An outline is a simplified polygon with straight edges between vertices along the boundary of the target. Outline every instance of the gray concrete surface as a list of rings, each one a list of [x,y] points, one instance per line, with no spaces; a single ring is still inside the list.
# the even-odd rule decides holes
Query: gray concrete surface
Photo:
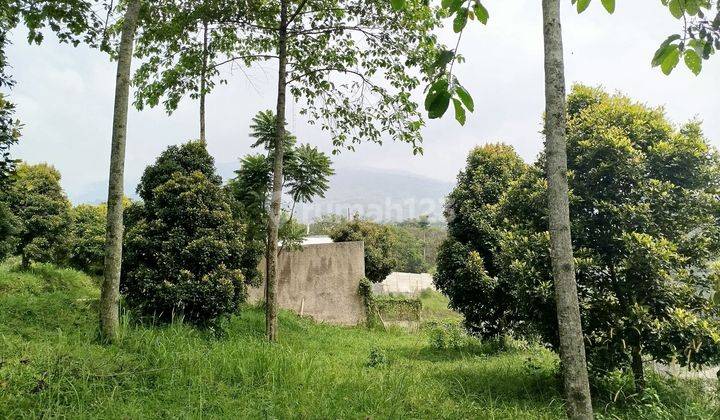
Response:
[[[292,310],[299,314],[311,316],[317,321],[343,325],[355,325],[365,322],[366,317],[364,304],[358,293],[359,282],[365,276],[364,253],[364,242],[345,242],[339,243],[310,244],[297,251],[283,251],[279,257],[279,265],[278,298],[280,307]],[[264,285],[250,290],[248,299],[251,303],[264,300]],[[260,265],[261,271],[265,271],[264,259]]]
[[[426,289],[436,290],[433,282],[432,275],[428,273],[423,273],[419,274],[411,273],[393,272],[382,282],[373,285],[373,292],[376,294],[386,295],[387,294],[401,294],[410,296],[414,296]]]

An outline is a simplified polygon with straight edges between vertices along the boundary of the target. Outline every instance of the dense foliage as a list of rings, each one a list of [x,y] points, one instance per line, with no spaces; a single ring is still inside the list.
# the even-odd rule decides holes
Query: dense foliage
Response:
[[[447,236],[447,232],[444,226],[441,226],[436,223],[431,223],[428,216],[422,216],[418,218],[408,219],[400,222],[395,225],[400,235],[409,238],[403,242],[410,244],[410,248],[420,247],[419,251],[422,255],[421,264],[414,269],[412,265],[408,265],[406,269],[401,271],[419,273],[431,270],[436,266],[439,247]]]
[[[448,222],[448,238],[440,245],[435,283],[450,299],[452,306],[464,315],[466,325],[470,331],[488,337],[507,332],[509,313],[518,308],[511,293],[513,289],[499,284],[497,279],[501,269],[495,256],[499,247],[498,226],[502,218],[497,214],[502,192],[525,171],[525,164],[509,145],[492,144],[473,149],[468,156],[466,168],[458,176],[458,183],[447,199],[445,214]]]
[[[610,96],[600,90],[577,86],[568,100],[568,161],[570,173],[572,227],[584,333],[590,366],[597,372],[631,367],[638,383],[642,381],[643,356],[668,363],[672,358],[684,365],[694,366],[717,362],[720,358],[719,308],[711,302],[715,278],[711,263],[717,258],[720,172],[718,155],[708,144],[695,121],[675,130],[667,121],[662,110],[649,108],[620,95]],[[468,329],[483,336],[509,331],[540,334],[547,342],[557,346],[557,327],[549,254],[542,156],[536,166],[527,166],[507,147],[488,147],[474,151],[448,206],[450,236],[442,248],[436,282],[450,296],[452,305],[466,315]],[[471,173],[494,174],[502,183],[488,189],[487,179],[467,176]],[[466,227],[458,231],[456,219]],[[459,218],[453,209],[463,208]]]
[[[72,208],[70,213],[71,217],[71,228],[69,253],[68,262],[71,267],[93,274],[102,274],[104,261],[104,249],[106,230],[107,207],[105,204],[97,205],[82,204]]]
[[[334,228],[330,234],[333,241],[338,242],[363,241],[365,250],[365,270],[366,276],[372,283],[382,282],[391,272],[396,270],[399,264],[398,258],[394,251],[397,247],[398,238],[391,227],[362,219],[357,214],[354,218]]]
[[[397,223],[380,224],[367,220],[360,219],[361,223],[349,222],[345,217],[334,214],[327,214],[316,219],[309,227],[310,233],[314,235],[328,235],[336,241],[351,241],[362,240],[366,242],[366,247],[376,248],[378,239],[373,237],[379,231],[387,244],[387,251],[377,251],[371,250],[372,254],[380,255],[387,252],[388,258],[370,257],[372,270],[378,269],[378,273],[397,271],[398,272],[423,273],[432,270],[436,262],[438,248],[446,234],[443,228],[431,225],[426,217],[415,219],[410,219]],[[390,265],[380,269],[377,265],[377,261],[383,261]],[[363,231],[372,235],[366,240],[363,236]],[[381,282],[384,277],[373,281]],[[369,264],[366,257],[366,271]]]
[[[144,173],[137,190],[144,202],[132,205],[126,210],[127,228],[125,240],[121,288],[129,305],[145,315],[155,316],[166,321],[180,314],[188,321],[199,324],[206,324],[225,314],[234,312],[245,297],[245,276],[243,272],[245,227],[233,217],[229,198],[221,186],[221,178],[215,174],[214,161],[200,142],[190,142],[179,146],[170,146]]]
[[[53,167],[45,164],[31,165],[22,163],[18,166],[5,195],[5,202],[13,224],[11,236],[5,239],[11,243],[13,253],[20,255],[22,259],[22,265],[27,268],[32,261],[62,263],[66,258],[70,224],[70,204],[60,185],[60,173]]]
[[[15,105],[5,99],[4,95],[0,92],[0,187],[6,186],[9,181],[9,177],[14,170],[17,162],[10,156],[10,147],[17,143],[20,136],[20,124],[14,117]],[[2,83],[0,80],[0,87],[2,87]]]

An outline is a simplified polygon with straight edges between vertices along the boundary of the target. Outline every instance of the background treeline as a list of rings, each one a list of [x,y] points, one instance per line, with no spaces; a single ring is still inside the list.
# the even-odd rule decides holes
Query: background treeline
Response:
[[[381,282],[390,272],[404,272],[415,273],[432,272],[435,268],[439,246],[447,234],[444,226],[431,223],[426,215],[415,219],[408,219],[399,223],[385,224],[362,218],[358,215],[349,220],[345,217],[337,215],[326,215],[319,218],[309,225],[308,231],[313,235],[329,235],[335,242],[358,241],[365,241],[365,251],[366,275],[372,282]]]

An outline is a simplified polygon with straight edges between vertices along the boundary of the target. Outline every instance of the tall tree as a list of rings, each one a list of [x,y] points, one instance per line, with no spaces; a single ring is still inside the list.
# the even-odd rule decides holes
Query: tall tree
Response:
[[[568,417],[574,419],[589,419],[593,417],[584,343],[577,291],[577,287],[570,227],[569,201],[568,196],[566,134],[567,128],[565,96],[566,92],[560,9],[560,0],[543,0],[545,91],[546,108],[545,113],[545,141],[548,212],[552,267],[555,286],[555,297],[559,331],[560,344],[559,348],[562,365]]]
[[[353,149],[354,145],[363,141],[382,142],[384,136],[411,144],[415,153],[421,152],[419,131],[423,124],[417,105],[411,98],[411,92],[420,85],[425,73],[438,58],[437,42],[431,31],[437,24],[436,12],[419,0],[408,1],[402,9],[383,0],[279,0],[268,2],[241,3],[228,0],[214,0],[205,4],[207,22],[212,31],[209,42],[208,81],[207,92],[213,87],[211,80],[223,80],[216,68],[223,63],[240,63],[248,66],[260,61],[277,60],[276,125],[271,196],[268,218],[268,239],[269,254],[267,320],[268,339],[276,339],[276,273],[277,247],[284,168],[285,113],[288,93],[299,103],[300,113],[329,132],[336,149]],[[141,71],[136,75],[141,93],[151,104],[166,96],[166,107],[185,93],[195,90],[182,72],[173,71],[185,45],[184,41],[172,43],[178,52],[166,47],[172,44],[153,44],[143,51],[148,53],[148,62],[160,69],[172,70],[155,79],[156,71]],[[411,76],[406,70],[407,66],[420,71]],[[201,6],[195,3],[189,3],[194,11]]]
[[[573,240],[576,251],[578,290],[589,367],[597,380],[620,369],[632,372],[638,393],[644,389],[644,359],[664,363],[671,361],[694,368],[716,363],[720,354],[719,308],[712,303],[713,284],[717,281],[718,223],[720,169],[717,151],[708,144],[697,121],[674,129],[661,108],[650,108],[621,95],[611,96],[598,89],[576,86],[568,98],[568,161]],[[486,146],[473,151],[452,195],[448,212],[449,238],[443,245],[435,281],[466,320],[470,331],[487,338],[510,331],[517,335],[538,336],[556,349],[560,347],[553,285],[546,205],[548,187],[544,180],[545,154],[541,154],[535,165],[527,165],[511,150]],[[506,175],[512,168],[521,171],[510,178]],[[514,156],[515,165],[504,156]],[[460,209],[463,217],[452,217]]]
[[[254,148],[262,147],[266,150],[266,154],[247,155],[240,160],[242,166],[235,172],[237,176],[230,181],[228,188],[238,204],[240,217],[248,220],[250,226],[248,236],[250,242],[261,243],[267,263],[269,250],[267,246],[267,220],[272,180],[276,123],[275,114],[271,111],[263,111],[256,115],[251,126],[251,137],[256,141],[250,146]],[[294,233],[305,234],[295,228],[293,216],[296,204],[312,202],[316,197],[323,197],[329,186],[329,177],[334,174],[330,158],[318,149],[307,144],[296,145],[296,137],[286,130],[285,141],[285,157],[286,171],[283,188],[292,201],[287,219],[282,222],[278,237],[284,248],[292,247],[303,239]],[[257,266],[258,260],[253,265]]]
[[[106,234],[103,279],[100,301],[100,332],[103,339],[110,342],[116,341],[118,337],[119,321],[119,290],[122,256],[123,220],[124,171],[130,79],[130,70],[133,52],[133,47],[141,4],[139,0],[129,0],[124,14],[121,37],[117,57],[118,61],[117,68],[111,144],[110,169],[108,190]]]

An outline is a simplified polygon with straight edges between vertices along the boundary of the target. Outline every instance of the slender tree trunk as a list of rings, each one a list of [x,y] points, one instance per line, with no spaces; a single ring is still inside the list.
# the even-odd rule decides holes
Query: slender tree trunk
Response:
[[[543,17],[544,25],[546,112],[545,126],[548,192],[548,208],[552,266],[554,279],[560,342],[560,355],[562,363],[568,417],[572,419],[589,419],[593,417],[578,299],[571,239],[567,174],[565,86],[561,23],[560,16],[560,0],[543,0]]]
[[[23,251],[21,258],[21,266],[22,270],[26,270],[29,269],[30,265],[30,262],[28,257]]]
[[[119,284],[121,269],[123,229],[123,195],[125,151],[126,141],[130,71],[134,39],[136,31],[140,6],[140,0],[130,0],[125,13],[118,56],[111,149],[107,212],[107,220],[104,265],[104,280],[102,286],[100,301],[100,332],[103,339],[109,342],[117,341],[119,324]]]
[[[286,86],[287,48],[287,24],[288,0],[281,0],[279,29],[278,34],[278,88],[276,118],[275,154],[273,172],[273,183],[271,207],[271,212],[269,216],[268,261],[268,267],[266,289],[267,296],[266,309],[266,333],[269,341],[274,342],[277,338],[277,277],[278,237],[283,179],[283,167],[285,127]]]
[[[640,344],[632,346],[632,369],[635,387],[636,392],[639,393],[643,392],[646,384],[644,374],[644,367],[642,357],[641,347]]]
[[[203,21],[203,37],[202,66],[200,80],[200,96],[199,100],[200,102],[199,106],[200,130],[200,141],[204,144],[206,144],[206,133],[205,108],[207,68],[208,56],[208,23]]]

